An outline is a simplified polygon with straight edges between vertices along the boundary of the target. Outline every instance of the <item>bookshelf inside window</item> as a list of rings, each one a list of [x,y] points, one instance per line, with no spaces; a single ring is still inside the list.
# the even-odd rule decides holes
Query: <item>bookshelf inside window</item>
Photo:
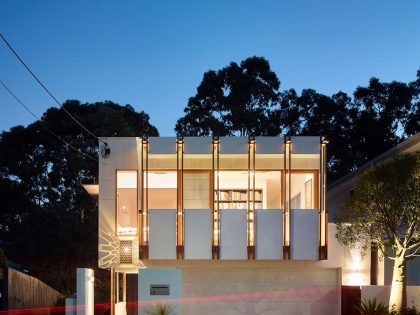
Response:
[[[219,209],[247,209],[248,205],[247,198],[248,191],[245,189],[220,189],[219,191],[215,190],[215,200],[216,202],[219,196]],[[255,209],[261,209],[263,204],[263,189],[255,189]],[[253,200],[253,195],[251,191],[250,196],[250,202],[254,201]]]

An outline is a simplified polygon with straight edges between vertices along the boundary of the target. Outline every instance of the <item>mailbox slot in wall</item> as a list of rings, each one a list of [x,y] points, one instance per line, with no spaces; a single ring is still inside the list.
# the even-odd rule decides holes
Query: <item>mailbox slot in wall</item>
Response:
[[[169,285],[153,284],[151,284],[150,287],[150,295],[169,295],[170,293]]]

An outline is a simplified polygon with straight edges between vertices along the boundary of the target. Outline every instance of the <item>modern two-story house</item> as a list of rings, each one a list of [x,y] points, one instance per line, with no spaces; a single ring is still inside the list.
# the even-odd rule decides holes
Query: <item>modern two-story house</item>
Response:
[[[99,196],[99,268],[110,269],[112,276],[112,311],[118,313],[140,314],[158,302],[172,304],[177,314],[340,314],[341,285],[370,284],[370,256],[362,258],[359,253],[336,243],[334,224],[328,223],[328,208],[326,202],[326,168],[327,140],[321,137],[258,137],[252,138],[230,137],[190,137],[182,138],[160,137],[143,139],[134,137],[117,138],[101,138],[108,146],[102,147],[99,168],[99,186],[86,186],[87,190]]]

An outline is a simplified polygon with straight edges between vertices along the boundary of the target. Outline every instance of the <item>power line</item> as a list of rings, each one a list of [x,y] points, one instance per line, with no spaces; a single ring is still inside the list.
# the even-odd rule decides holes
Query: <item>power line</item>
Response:
[[[72,149],[76,151],[80,154],[84,156],[97,162],[99,161],[95,158],[85,153],[73,146],[69,143],[67,142],[47,127],[45,125],[40,118],[13,93],[0,79],[0,84],[14,97],[17,102],[21,105],[33,116],[41,123],[42,127],[48,131],[51,134],[62,142],[67,146]]]
[[[64,106],[58,100],[47,88],[38,78],[31,70],[27,65],[17,53],[10,44],[0,32],[0,36],[5,43],[12,52],[20,62],[27,70],[32,76],[42,87],[49,95],[63,110],[74,121],[83,129],[99,141],[103,143],[106,147],[107,145],[108,144],[99,138],[92,132],[75,118],[70,112],[66,110]]]

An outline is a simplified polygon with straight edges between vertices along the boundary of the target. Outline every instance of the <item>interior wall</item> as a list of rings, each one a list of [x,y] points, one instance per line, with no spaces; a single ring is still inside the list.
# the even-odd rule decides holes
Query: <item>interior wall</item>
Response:
[[[148,188],[148,205],[149,209],[177,209],[177,188]]]
[[[311,209],[315,208],[315,179],[313,173],[292,173],[291,178],[291,209],[304,209],[306,208]],[[312,180],[312,186],[311,184],[312,192],[311,196],[312,202],[310,207],[305,206],[305,182],[311,178]]]
[[[119,188],[117,191],[117,226],[120,227],[133,228],[137,228],[137,215],[138,211],[137,206],[137,190],[130,188]]]
[[[266,200],[266,204],[264,204],[264,208],[269,209],[280,209],[282,208],[281,199],[281,182],[282,180],[280,176],[280,172],[274,172],[270,173],[264,173],[267,174],[266,179],[266,188],[264,191],[264,199]],[[258,171],[256,174],[258,180]],[[263,174],[259,175],[262,176]]]
[[[184,172],[183,176],[184,184],[183,186],[184,206],[185,209],[207,209],[211,208],[210,201],[210,172]]]

